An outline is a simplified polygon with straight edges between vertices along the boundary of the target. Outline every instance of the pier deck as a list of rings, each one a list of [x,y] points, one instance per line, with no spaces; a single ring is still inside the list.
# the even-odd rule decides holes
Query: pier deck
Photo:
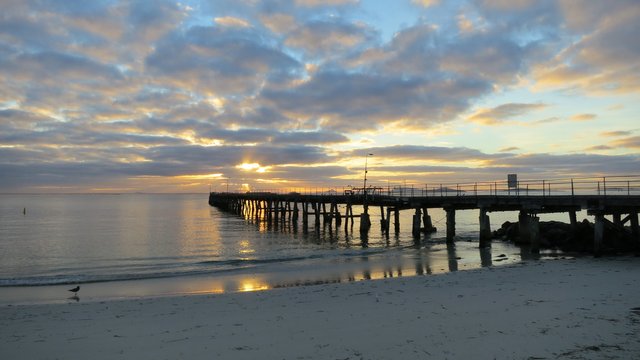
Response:
[[[640,177],[628,177],[615,181],[608,177],[588,188],[583,185],[580,189],[587,194],[576,194],[576,184],[573,180],[561,182],[536,181],[537,187],[518,183],[514,190],[497,182],[468,184],[413,188],[386,187],[350,188],[339,193],[334,189],[313,193],[302,193],[294,191],[276,193],[267,191],[253,192],[210,192],[209,205],[249,217],[261,218],[268,222],[289,220],[297,222],[302,210],[303,231],[308,231],[309,217],[313,219],[315,229],[319,229],[321,220],[325,223],[341,225],[343,218],[347,223],[355,218],[360,218],[360,232],[366,234],[371,226],[368,208],[372,206],[380,207],[381,229],[388,237],[393,214],[395,233],[399,232],[399,211],[414,210],[412,232],[416,236],[434,230],[428,210],[434,208],[442,208],[446,213],[446,236],[448,243],[455,240],[455,210],[479,209],[479,246],[490,246],[491,227],[488,213],[502,211],[519,211],[520,235],[531,243],[533,252],[539,251],[539,221],[538,214],[564,212],[568,213],[572,227],[576,222],[576,212],[586,210],[589,216],[594,216],[594,253],[599,254],[604,238],[605,226],[615,227],[628,232],[631,237],[640,242],[640,232],[637,215],[640,211]],[[362,206],[363,213],[353,215],[353,206]],[[342,215],[338,210],[338,204],[346,210]],[[605,216],[612,216],[613,221],[606,220]]]

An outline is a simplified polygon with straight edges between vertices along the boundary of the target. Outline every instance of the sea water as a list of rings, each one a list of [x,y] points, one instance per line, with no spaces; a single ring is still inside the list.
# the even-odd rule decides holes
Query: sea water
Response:
[[[444,212],[441,209],[429,209],[434,225],[439,231],[416,240],[411,234],[411,211],[401,211],[400,234],[386,237],[379,227],[379,209],[370,208],[372,226],[367,237],[361,236],[357,221],[354,227],[323,225],[315,232],[312,217],[308,234],[303,231],[300,219],[297,224],[289,221],[269,226],[264,220],[249,219],[208,206],[208,194],[110,194],[0,195],[0,303],[16,300],[10,294],[25,292],[27,298],[36,296],[39,287],[70,284],[102,284],[101,289],[110,289],[110,283],[128,282],[129,286],[111,286],[112,290],[102,290],[101,296],[154,295],[154,292],[225,292],[225,291],[255,290],[280,286],[428,274],[515,263],[528,256],[528,251],[505,242],[494,241],[490,249],[478,249],[478,211],[458,211],[456,215],[456,245],[446,245]],[[180,279],[179,286],[126,291],[120,295],[115,289],[141,289],[157,279]],[[517,213],[491,213],[492,228],[498,228],[505,220],[517,221]]]

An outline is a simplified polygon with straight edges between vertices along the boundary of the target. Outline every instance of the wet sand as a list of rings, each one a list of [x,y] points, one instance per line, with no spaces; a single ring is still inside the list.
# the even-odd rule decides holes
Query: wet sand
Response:
[[[4,305],[0,307],[0,359],[30,359],[79,358],[109,359],[118,358],[155,359],[193,358],[276,359],[414,359],[418,358],[459,359],[563,359],[640,358],[640,258],[620,258],[531,261],[512,265],[426,276],[402,277],[282,288],[251,292],[141,298],[136,299],[32,305]]]

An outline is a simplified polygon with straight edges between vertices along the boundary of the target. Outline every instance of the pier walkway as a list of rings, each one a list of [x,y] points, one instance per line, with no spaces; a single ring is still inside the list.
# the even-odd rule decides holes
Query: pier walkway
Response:
[[[479,209],[479,243],[481,247],[489,246],[492,236],[489,213],[500,211],[517,211],[521,242],[530,243],[534,252],[539,252],[540,236],[538,214],[563,212],[568,213],[572,228],[576,227],[576,212],[586,210],[589,216],[594,216],[594,252],[599,254],[605,235],[605,227],[617,228],[640,242],[640,230],[638,220],[640,209],[640,176],[612,176],[595,178],[488,182],[413,186],[371,186],[366,188],[318,189],[293,189],[273,191],[225,192],[210,192],[209,205],[250,218],[263,219],[268,222],[298,221],[302,212],[302,227],[304,232],[309,231],[309,219],[317,231],[322,223],[340,226],[343,220],[348,224],[358,218],[361,233],[367,234],[371,226],[369,207],[375,206],[380,208],[380,228],[388,236],[391,230],[391,218],[395,219],[393,225],[396,235],[400,228],[400,211],[413,210],[412,234],[418,238],[421,233],[435,231],[428,209],[441,208],[446,212],[446,242],[453,242],[455,238],[455,210]],[[359,214],[353,215],[354,205],[363,211]],[[344,213],[340,213],[338,204],[344,209]]]

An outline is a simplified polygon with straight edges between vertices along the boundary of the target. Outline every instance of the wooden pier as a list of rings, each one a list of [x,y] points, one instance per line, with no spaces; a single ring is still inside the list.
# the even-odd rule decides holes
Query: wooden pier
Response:
[[[510,184],[494,182],[416,187],[376,187],[343,189],[340,193],[334,189],[304,193],[293,191],[276,193],[268,191],[252,192],[210,192],[209,205],[250,218],[263,219],[269,224],[290,221],[296,224],[302,214],[302,232],[309,232],[309,219],[317,232],[323,224],[341,226],[344,220],[345,229],[354,225],[354,218],[359,218],[359,230],[365,237],[371,226],[369,207],[380,207],[380,229],[387,237],[391,231],[391,222],[393,216],[393,230],[397,235],[400,230],[400,211],[413,211],[412,234],[418,238],[422,233],[435,231],[428,209],[441,208],[446,212],[446,242],[454,242],[456,235],[456,210],[479,210],[479,247],[490,246],[492,235],[489,213],[503,211],[517,211],[521,239],[530,244],[533,252],[539,252],[540,247],[539,214],[564,212],[568,214],[572,227],[576,226],[576,213],[585,209],[594,219],[594,253],[599,254],[602,248],[606,227],[613,227],[629,232],[631,237],[640,242],[640,230],[638,220],[640,209],[640,177],[599,177],[595,182],[571,179],[551,181],[539,180]],[[353,206],[360,206],[362,213],[353,215]],[[345,209],[343,214],[339,210],[339,204]]]

